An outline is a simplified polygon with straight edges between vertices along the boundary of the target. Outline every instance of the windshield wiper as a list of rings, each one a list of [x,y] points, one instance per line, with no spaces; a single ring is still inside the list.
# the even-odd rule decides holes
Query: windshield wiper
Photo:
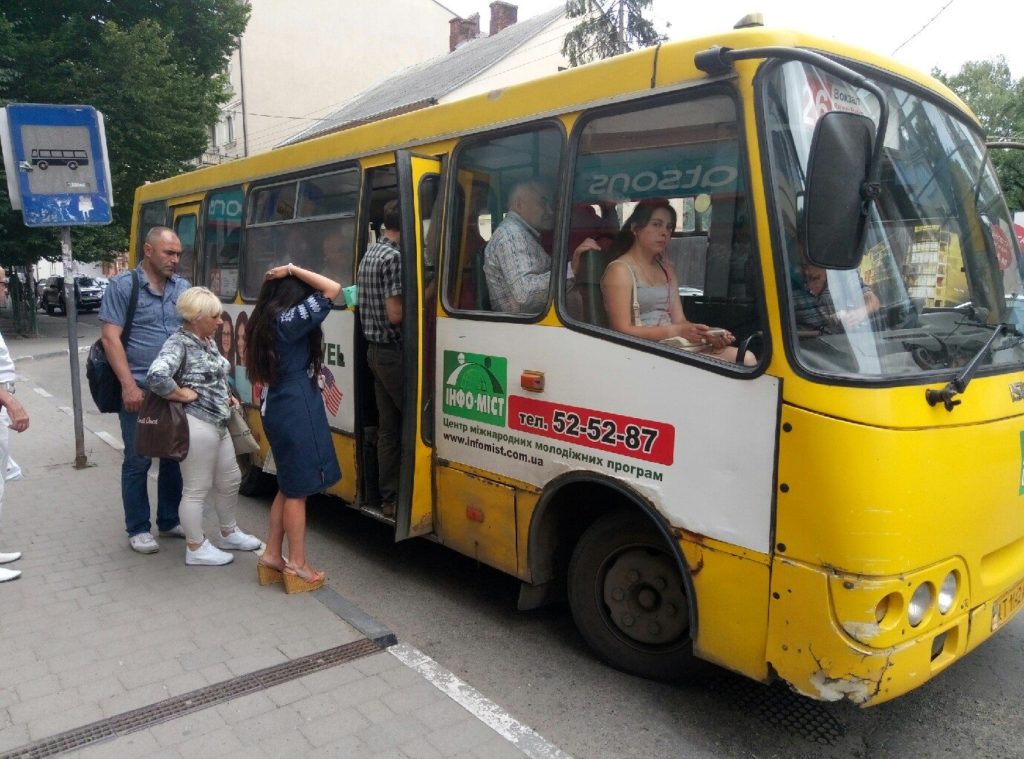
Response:
[[[955,406],[962,402],[954,397],[964,392],[981,362],[989,353],[993,344],[998,337],[1005,333],[1020,334],[1014,325],[1001,323],[996,325],[991,335],[959,374],[942,389],[938,390],[931,388],[926,389],[926,399],[929,405],[934,406],[942,402],[947,411],[952,411]]]

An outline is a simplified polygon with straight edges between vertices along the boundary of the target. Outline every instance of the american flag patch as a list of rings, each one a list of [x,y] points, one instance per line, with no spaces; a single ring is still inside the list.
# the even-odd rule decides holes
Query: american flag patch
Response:
[[[333,374],[327,367],[321,367],[320,376],[317,380],[323,400],[327,409],[332,416],[336,416],[339,410],[343,395],[338,387]]]

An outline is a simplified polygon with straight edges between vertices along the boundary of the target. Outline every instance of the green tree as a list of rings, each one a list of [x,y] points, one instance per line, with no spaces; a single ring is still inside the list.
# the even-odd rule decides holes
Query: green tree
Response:
[[[989,61],[973,61],[965,63],[957,74],[949,76],[936,68],[931,73],[950,88],[974,111],[991,142],[1024,142],[1024,78],[1014,80],[1004,57],[1000,55]],[[991,156],[1011,210],[1024,211],[1024,150],[991,150]]]
[[[583,18],[565,37],[562,52],[573,67],[592,61],[606,58],[662,42],[667,38],[655,31],[654,24],[643,15],[651,8],[652,0],[566,0],[566,11],[569,18]]]
[[[16,102],[92,105],[104,113],[115,203],[111,226],[72,229],[75,259],[89,262],[109,258],[114,252],[127,249],[134,189],[145,182],[181,173],[205,149],[209,126],[217,122],[219,107],[231,97],[225,66],[249,18],[248,4],[232,0],[22,0],[0,4],[0,106]],[[6,192],[6,179],[0,166],[0,265],[29,265],[41,258],[56,260],[61,254],[57,230],[25,228],[19,212],[11,211]]]

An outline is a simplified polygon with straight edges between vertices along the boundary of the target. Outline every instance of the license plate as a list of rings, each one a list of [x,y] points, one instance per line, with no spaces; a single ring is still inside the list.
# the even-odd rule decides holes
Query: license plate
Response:
[[[993,632],[1001,626],[1015,614],[1024,604],[1024,580],[997,600],[993,606],[991,630]]]

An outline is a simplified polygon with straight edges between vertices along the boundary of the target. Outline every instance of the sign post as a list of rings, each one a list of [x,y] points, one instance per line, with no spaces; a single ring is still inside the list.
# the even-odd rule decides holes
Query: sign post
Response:
[[[78,105],[11,104],[0,110],[0,135],[11,208],[22,211],[24,224],[31,227],[59,227],[64,268],[65,308],[68,336],[76,450],[75,467],[81,469],[88,465],[85,451],[77,330],[76,265],[72,255],[70,226],[110,224],[113,198],[103,116],[91,106]]]

